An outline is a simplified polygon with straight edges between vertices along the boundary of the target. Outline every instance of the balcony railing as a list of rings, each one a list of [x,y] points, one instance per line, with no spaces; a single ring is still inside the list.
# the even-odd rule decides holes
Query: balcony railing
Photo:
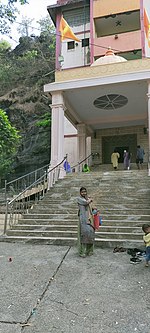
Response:
[[[121,53],[133,51],[141,49],[141,32],[139,29],[138,31],[134,31],[125,33],[117,34],[119,35],[114,34],[114,35],[96,38],[94,40],[94,57],[97,57],[104,56],[108,47],[110,46],[113,51],[118,54],[119,52],[121,56]]]

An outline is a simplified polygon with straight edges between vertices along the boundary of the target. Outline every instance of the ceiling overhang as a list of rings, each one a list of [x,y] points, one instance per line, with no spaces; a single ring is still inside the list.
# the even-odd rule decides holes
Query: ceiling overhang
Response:
[[[131,126],[143,125],[147,126],[148,110],[148,101],[147,97],[148,87],[148,83],[150,80],[150,70],[142,70],[142,71],[131,73],[127,73],[102,77],[98,77],[58,82],[51,83],[44,86],[44,91],[53,94],[61,91],[64,97],[64,103],[66,104],[67,116],[75,126],[81,123],[87,124],[88,130],[92,132],[98,129],[107,128]],[[111,96],[109,95],[118,96],[122,96],[127,100],[126,104],[116,108],[99,108],[94,105],[94,101],[104,96]]]

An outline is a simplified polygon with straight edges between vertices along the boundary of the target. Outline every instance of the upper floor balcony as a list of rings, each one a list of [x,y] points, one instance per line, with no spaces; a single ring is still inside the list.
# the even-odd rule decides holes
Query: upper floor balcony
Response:
[[[114,50],[115,53],[125,53],[138,50],[141,50],[142,46],[141,45],[141,31],[139,30],[137,31],[133,31],[125,33],[112,35],[103,37],[97,38],[94,39],[94,58],[97,58],[101,56],[105,55],[106,50],[109,46],[110,47]]]
[[[140,0],[120,0],[116,1],[112,0],[93,0],[93,18],[95,18],[107,16],[111,14],[112,15],[118,13],[128,12],[138,10],[140,9]]]
[[[95,37],[102,37],[117,34],[119,34],[132,31],[141,30],[140,14],[140,10],[135,10],[137,11],[133,11],[116,14],[111,14],[107,16],[95,18],[94,21],[94,33]]]

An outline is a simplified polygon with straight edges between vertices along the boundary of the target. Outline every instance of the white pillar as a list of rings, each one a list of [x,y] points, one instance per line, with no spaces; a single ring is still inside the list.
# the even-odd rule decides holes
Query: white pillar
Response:
[[[86,138],[86,156],[89,156],[91,153],[91,137],[89,136],[87,137]]]
[[[148,99],[148,145],[149,149],[148,154],[148,176],[150,176],[150,82],[148,82],[148,95],[147,93]]]
[[[92,155],[91,154],[91,138],[89,135],[86,139],[86,156]],[[87,162],[88,165],[91,165],[91,161],[92,161],[91,157],[90,157]]]
[[[86,156],[86,128],[85,124],[79,124],[77,125],[78,137],[77,135],[78,141],[78,162],[82,161]]]
[[[51,117],[52,124],[51,125],[51,156],[50,169],[51,169],[62,161],[64,157],[64,111],[65,109],[63,96],[61,92],[56,92],[52,94]],[[65,174],[65,172],[63,166],[62,166],[60,170],[60,173],[59,178],[64,178]]]

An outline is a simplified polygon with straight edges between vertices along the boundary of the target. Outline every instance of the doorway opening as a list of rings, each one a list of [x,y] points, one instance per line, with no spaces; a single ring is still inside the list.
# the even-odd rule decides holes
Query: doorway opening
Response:
[[[122,135],[112,136],[102,137],[102,163],[105,164],[110,164],[111,162],[111,155],[116,147],[120,155],[119,163],[123,163],[123,152],[128,149],[132,155],[132,162],[135,163],[136,159],[137,138],[137,135],[135,134],[130,134],[126,135]]]
[[[124,147],[120,146],[122,147],[116,147],[117,152],[120,154],[120,157],[118,161],[119,163],[123,163],[124,157],[123,159],[124,151],[125,150],[129,151],[129,146],[122,146]]]

